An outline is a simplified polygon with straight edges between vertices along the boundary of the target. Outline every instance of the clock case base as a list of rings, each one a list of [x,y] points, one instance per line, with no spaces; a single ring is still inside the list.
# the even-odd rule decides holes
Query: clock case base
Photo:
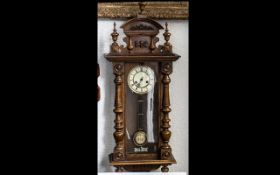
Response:
[[[169,168],[167,166],[177,163],[172,154],[172,152],[169,160],[160,160],[156,159],[152,160],[123,160],[125,161],[115,160],[113,158],[113,154],[112,152],[109,156],[109,160],[111,165],[116,167],[116,172],[122,172],[126,171],[133,172],[147,172],[158,169],[161,165],[162,166],[161,171],[164,172],[168,172],[169,170]]]

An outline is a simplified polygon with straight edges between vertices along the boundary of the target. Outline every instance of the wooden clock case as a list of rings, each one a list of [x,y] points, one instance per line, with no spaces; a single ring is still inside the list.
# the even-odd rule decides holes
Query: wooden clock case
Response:
[[[142,15],[138,15],[137,17],[130,20],[121,26],[125,34],[124,41],[126,42],[126,46],[119,46],[117,40],[119,35],[116,29],[116,25],[114,22],[114,29],[111,35],[113,40],[111,47],[110,53],[105,54],[105,58],[113,64],[113,70],[115,77],[115,105],[114,112],[116,116],[114,121],[115,123],[115,129],[114,136],[116,145],[113,151],[109,156],[109,160],[112,166],[115,166],[117,172],[124,171],[149,171],[157,169],[162,165],[161,172],[169,172],[168,164],[169,165],[177,163],[172,154],[171,146],[169,144],[170,137],[171,137],[169,112],[171,111],[169,93],[169,84],[171,81],[169,76],[172,72],[172,62],[177,60],[180,56],[176,54],[172,53],[172,46],[169,41],[171,35],[168,29],[168,24],[166,23],[164,35],[165,41],[163,45],[155,46],[159,39],[157,36],[160,30],[164,28],[157,22]],[[155,92],[156,100],[155,105],[157,117],[156,127],[157,143],[156,142],[157,148],[155,152],[138,154],[136,153],[128,153],[129,142],[126,138],[126,130],[129,126],[130,122],[127,122],[130,114],[127,112],[129,96],[128,95],[127,78],[128,72],[133,66],[140,65],[138,64],[147,65],[154,69],[158,82],[155,88],[156,94]]]

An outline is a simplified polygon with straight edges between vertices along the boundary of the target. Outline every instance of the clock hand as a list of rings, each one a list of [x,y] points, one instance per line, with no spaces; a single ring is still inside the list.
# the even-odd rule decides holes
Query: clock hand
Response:
[[[139,83],[138,83],[140,87],[142,80],[143,82],[143,78],[145,77],[141,77],[141,78]]]
[[[140,87],[140,83],[143,81],[143,77],[141,77],[140,82],[135,81],[134,83],[136,87],[137,85],[138,89]],[[136,85],[136,83],[137,83],[137,84]]]

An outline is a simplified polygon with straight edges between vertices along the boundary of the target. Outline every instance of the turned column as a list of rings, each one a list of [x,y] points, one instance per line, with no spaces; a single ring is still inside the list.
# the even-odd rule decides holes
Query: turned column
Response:
[[[115,81],[116,86],[115,97],[115,104],[114,112],[116,116],[115,121],[114,119],[115,127],[114,137],[115,139],[116,145],[114,149],[113,158],[115,160],[124,160],[125,156],[124,149],[124,118],[123,111],[124,113],[123,100],[123,86],[124,76],[123,78],[124,71],[123,64],[121,63],[116,63],[118,64],[114,64],[113,67],[115,78],[114,83]],[[116,169],[119,170],[119,169],[120,168]]]
[[[161,134],[162,144],[160,149],[161,153],[161,159],[166,160],[171,158],[171,148],[169,144],[169,142],[171,135],[171,131],[169,130],[170,126],[169,121],[170,123],[169,112],[171,112],[170,104],[169,89],[169,85],[171,81],[169,75],[171,74],[172,70],[172,63],[168,62],[167,63],[165,62],[166,63],[161,63],[162,83],[163,84],[162,91],[162,106],[161,113],[162,111],[161,124]],[[168,169],[167,165],[164,165],[162,169],[161,168],[162,172],[168,172],[169,169]]]

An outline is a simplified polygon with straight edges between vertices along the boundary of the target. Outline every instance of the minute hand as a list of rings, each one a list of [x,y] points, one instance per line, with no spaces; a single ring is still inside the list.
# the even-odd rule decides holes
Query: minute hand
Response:
[[[140,82],[135,85],[138,87],[139,87],[141,82],[143,81],[143,77],[141,77]]]

